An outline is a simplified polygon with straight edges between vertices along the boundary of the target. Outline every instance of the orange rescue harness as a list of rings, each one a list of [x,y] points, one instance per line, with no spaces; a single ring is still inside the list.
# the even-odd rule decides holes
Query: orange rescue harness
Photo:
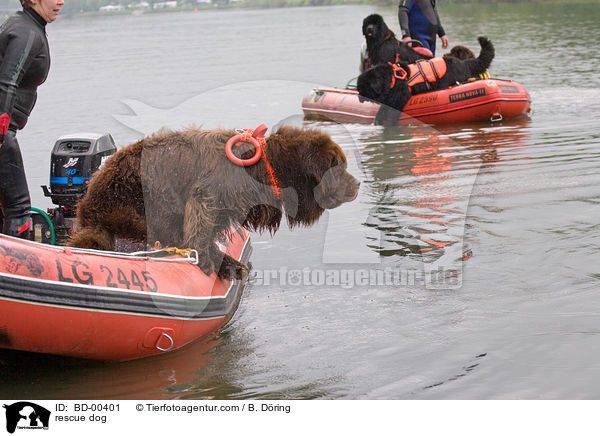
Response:
[[[436,82],[446,74],[447,69],[445,60],[441,57],[438,57],[427,60],[418,60],[416,63],[408,65],[408,72],[403,68],[397,65],[389,63],[393,69],[392,82],[391,80],[390,88],[394,88],[396,79],[403,80],[408,79],[407,84],[412,95],[412,87],[419,84],[425,83],[429,91],[431,88],[430,83]]]
[[[272,190],[276,198],[283,199],[283,192],[280,183],[268,158],[266,150],[267,144],[267,139],[265,135],[268,128],[265,124],[262,124],[255,129],[245,129],[240,133],[232,137],[227,141],[225,146],[226,150],[226,154],[230,161],[235,164],[241,166],[250,166],[256,164],[262,157],[271,183]],[[241,159],[233,154],[232,147],[244,142],[249,142],[253,144],[255,148],[255,153],[253,157],[248,159]]]

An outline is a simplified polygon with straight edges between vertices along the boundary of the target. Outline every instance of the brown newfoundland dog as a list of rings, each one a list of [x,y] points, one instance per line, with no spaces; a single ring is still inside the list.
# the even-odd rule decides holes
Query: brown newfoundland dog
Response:
[[[478,38],[481,49],[479,57],[462,59],[450,54],[428,60],[421,63],[411,65],[404,63],[396,65],[389,63],[377,65],[361,74],[357,81],[357,89],[361,100],[368,99],[381,103],[382,107],[378,113],[375,122],[381,124],[393,124],[412,95],[448,88],[454,85],[465,82],[469,79],[484,74],[489,67],[495,55],[495,48],[489,39],[482,36]]]
[[[457,45],[453,47],[452,48],[448,54],[448,55],[453,56],[457,58],[462,60],[471,59],[475,58],[475,55],[472,50],[471,50],[467,47],[463,45]]]
[[[113,250],[115,238],[146,242],[150,245],[159,240],[161,245],[197,249],[200,261],[199,266],[207,274],[215,272],[224,279],[244,278],[248,267],[219,251],[216,241],[223,239],[231,226],[240,225],[251,231],[278,231],[284,212],[290,226],[309,226],[317,221],[325,209],[331,209],[356,198],[360,183],[346,171],[347,163],[343,151],[328,135],[315,130],[284,126],[268,137],[265,146],[267,159],[246,167],[235,165],[226,156],[225,143],[238,132],[231,130],[205,130],[190,128],[180,131],[162,131],[123,148],[113,155],[93,177],[84,198],[79,202],[77,212],[78,230],[68,242],[68,246],[106,250]],[[253,155],[256,149],[249,143],[243,143],[233,151],[236,156],[245,159]],[[270,175],[268,164],[274,173]]]

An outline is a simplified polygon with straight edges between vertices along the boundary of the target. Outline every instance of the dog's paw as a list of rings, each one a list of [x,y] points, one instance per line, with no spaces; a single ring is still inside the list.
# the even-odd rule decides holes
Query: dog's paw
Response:
[[[240,280],[245,280],[248,276],[250,271],[249,267],[243,264],[228,256],[225,256],[220,266],[219,270],[217,274],[219,278],[231,281],[235,279]]]

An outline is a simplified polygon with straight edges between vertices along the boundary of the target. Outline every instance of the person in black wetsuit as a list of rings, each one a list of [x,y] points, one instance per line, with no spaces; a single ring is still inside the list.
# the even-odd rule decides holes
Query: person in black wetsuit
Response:
[[[27,238],[31,227],[30,210],[30,198],[20,149],[15,133],[24,127],[33,108],[37,97],[37,87],[45,81],[50,67],[50,58],[45,26],[56,19],[64,0],[20,0],[24,9],[10,16],[0,27],[0,201],[3,205],[4,222],[2,232],[9,235]]]
[[[402,33],[402,40],[406,42],[412,39],[418,40],[435,55],[436,41],[436,35],[440,36],[442,43],[444,49],[448,47],[448,39],[443,28],[437,12],[436,4],[436,0],[400,0],[398,14],[399,21]]]

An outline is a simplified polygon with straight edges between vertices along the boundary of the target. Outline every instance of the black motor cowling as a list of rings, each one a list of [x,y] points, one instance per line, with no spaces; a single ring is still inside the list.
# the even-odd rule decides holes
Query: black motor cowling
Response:
[[[59,206],[70,208],[75,206],[77,201],[84,196],[89,182],[93,173],[98,169],[107,158],[116,152],[116,147],[111,134],[75,134],[61,137],[56,142],[51,155],[50,184],[50,190],[43,186],[45,194],[51,198],[53,203]]]
[[[76,202],[84,196],[93,173],[100,168],[106,159],[116,152],[115,142],[110,134],[83,133],[63,136],[57,139],[51,154],[50,173],[50,187],[42,186],[45,196],[50,198],[57,207],[49,210],[45,218],[42,213],[32,213],[34,228],[31,237],[39,242],[50,243],[52,233],[48,219],[52,222],[55,235],[55,243],[62,244],[76,229]]]

